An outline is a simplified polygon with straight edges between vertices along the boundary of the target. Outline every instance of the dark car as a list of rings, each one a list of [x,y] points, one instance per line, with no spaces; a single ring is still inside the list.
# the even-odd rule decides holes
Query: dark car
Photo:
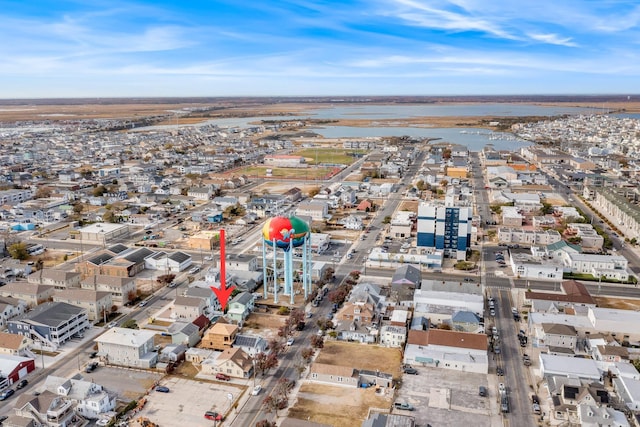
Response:
[[[210,411],[206,411],[203,417],[209,420],[218,421],[222,421],[223,419],[222,415],[216,412]]]
[[[484,386],[480,386],[479,389],[479,396],[486,397],[488,395],[488,391],[486,387]]]
[[[7,389],[1,394],[0,395],[0,400],[5,400],[12,396],[15,392],[15,390],[13,389]]]
[[[541,403],[540,402],[538,396],[534,394],[534,395],[531,396],[532,402],[532,403],[537,404]]]
[[[1,423],[8,419],[10,417],[7,415],[2,415],[4,416],[0,416],[0,425],[2,425]]]
[[[87,365],[85,369],[85,372],[90,373],[94,371],[98,366],[98,363],[96,362],[92,362]]]
[[[418,371],[414,368],[409,366],[404,368],[403,371],[406,374],[417,375],[418,373]]]
[[[17,389],[21,389],[27,386],[28,385],[28,381],[25,379],[24,379],[19,382],[18,383],[16,387]]]
[[[504,375],[504,371],[502,367],[497,367],[496,372],[497,376],[502,376]]]
[[[89,358],[96,358],[98,354],[98,352],[94,351],[90,353]]]
[[[170,389],[168,387],[164,386],[157,386],[156,388],[155,386],[155,391],[165,393],[169,393],[170,391]]]

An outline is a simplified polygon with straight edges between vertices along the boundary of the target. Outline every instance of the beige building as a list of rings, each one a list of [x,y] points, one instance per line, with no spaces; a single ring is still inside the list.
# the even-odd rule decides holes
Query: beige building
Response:
[[[53,295],[55,290],[54,286],[20,282],[12,282],[0,288],[0,296],[11,297],[25,301],[29,307],[34,307],[49,300]]]
[[[222,373],[231,377],[240,378],[246,378],[252,376],[253,365],[252,360],[241,348],[227,348],[225,350],[209,363],[206,361],[202,363],[202,374],[214,375],[218,373]]]
[[[57,289],[78,288],[80,287],[80,281],[81,277],[80,273],[66,271],[46,268],[34,272],[27,277],[28,283],[40,284],[53,286]]]
[[[201,341],[201,347],[216,350],[224,350],[232,347],[239,329],[238,326],[231,324],[218,321],[206,332]]]
[[[206,306],[206,301],[201,298],[185,296],[179,296],[175,298],[173,312],[173,316],[174,320],[191,322],[204,313]]]
[[[105,275],[96,275],[84,279],[81,283],[81,288],[91,290],[110,293],[114,304],[124,304],[136,298],[136,287],[135,280],[130,277],[117,277]]]
[[[106,244],[106,243],[121,237],[127,237],[129,234],[129,226],[125,224],[99,223],[95,223],[80,229],[80,239],[85,242]]]
[[[87,316],[90,321],[102,320],[109,313],[113,305],[112,296],[109,292],[96,291],[88,289],[66,289],[64,290],[58,290],[53,297],[53,301],[58,302],[63,302],[83,308],[87,310]]]
[[[7,355],[18,356],[22,356],[25,354],[25,350],[29,348],[32,343],[31,339],[22,335],[3,332],[0,332],[0,354]]]
[[[188,241],[188,249],[196,249],[208,251],[212,250],[216,246],[220,239],[218,231],[204,230],[197,233],[190,237]]]

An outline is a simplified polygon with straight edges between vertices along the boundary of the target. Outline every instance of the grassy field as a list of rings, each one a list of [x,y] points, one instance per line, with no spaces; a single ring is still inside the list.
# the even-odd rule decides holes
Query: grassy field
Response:
[[[263,166],[250,166],[233,170],[233,175],[242,174],[249,176],[266,177],[266,169],[272,169],[272,178],[288,178],[307,179],[311,180],[318,179],[324,179],[333,170],[330,168],[318,168],[314,167],[306,168],[270,168]]]
[[[324,163],[335,164],[344,164],[351,165],[356,159],[348,153],[364,153],[364,150],[352,150],[329,148],[309,148],[296,151],[292,155],[302,156],[306,158],[308,164],[320,164]]]
[[[302,384],[295,406],[289,410],[288,417],[321,423],[337,427],[352,427],[359,426],[367,417],[370,408],[389,408],[392,400],[383,396],[375,395],[375,388],[359,389],[319,384]]]
[[[400,368],[401,362],[401,353],[399,349],[389,348],[352,343],[332,341],[328,341],[320,353],[316,361],[319,363],[341,366],[351,366],[357,369],[376,370],[391,374],[396,378],[401,376]]]

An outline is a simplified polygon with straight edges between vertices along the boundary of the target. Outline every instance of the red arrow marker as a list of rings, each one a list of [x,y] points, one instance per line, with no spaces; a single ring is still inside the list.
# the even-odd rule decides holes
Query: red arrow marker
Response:
[[[236,286],[230,286],[228,289],[223,282],[220,288],[217,288],[213,286],[210,287],[211,289],[216,295],[221,306],[221,310],[224,311],[225,308],[232,293]]]
[[[225,252],[226,248],[225,241],[225,230],[221,228],[220,233],[220,281],[221,285],[219,289],[213,286],[210,287],[211,289],[216,295],[220,304],[222,312],[226,308],[229,298],[231,294],[235,288],[235,286],[226,287],[226,256]]]

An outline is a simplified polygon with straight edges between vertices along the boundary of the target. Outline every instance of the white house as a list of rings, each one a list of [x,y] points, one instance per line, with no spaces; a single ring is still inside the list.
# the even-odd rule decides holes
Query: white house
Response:
[[[403,326],[385,325],[380,328],[380,345],[391,347],[397,347],[402,348],[406,340],[407,328]]]
[[[78,414],[87,419],[99,419],[100,415],[115,410],[117,394],[108,392],[100,385],[92,381],[87,381],[75,378],[68,379],[51,375],[47,375],[45,382],[45,389],[62,397],[66,401],[72,401],[75,405],[75,410]]]
[[[98,353],[101,359],[108,364],[118,365],[130,367],[151,368],[155,367],[157,360],[157,354],[154,350],[154,342],[155,332],[147,330],[142,330],[114,327],[94,339],[98,346]]]

